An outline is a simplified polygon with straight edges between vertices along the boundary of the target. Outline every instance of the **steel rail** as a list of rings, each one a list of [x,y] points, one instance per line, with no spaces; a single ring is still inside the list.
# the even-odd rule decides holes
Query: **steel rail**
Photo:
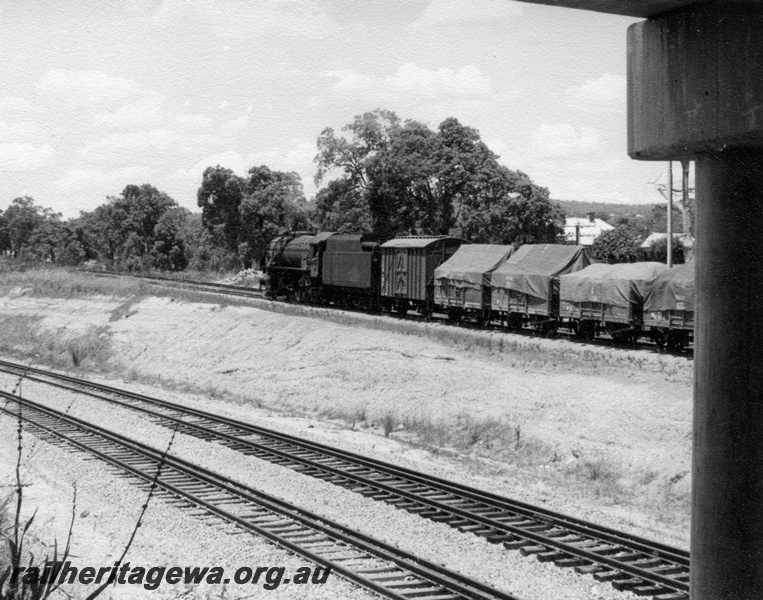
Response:
[[[540,560],[546,560],[592,574],[599,580],[611,580],[617,589],[630,589],[638,594],[669,598],[684,598],[688,592],[689,556],[687,552],[564,515],[379,461],[196,409],[73,377],[31,368],[25,373],[28,379],[82,393],[141,412],[161,423],[206,440],[214,439],[231,448],[311,475],[464,531],[469,531],[510,548],[517,548],[524,554],[536,554]],[[27,368],[22,365],[0,360],[0,370],[19,374]],[[180,420],[180,415],[194,417],[195,421]],[[103,393],[127,399],[123,400],[102,395]],[[245,439],[253,434],[261,440]],[[170,413],[155,412],[157,407]]]
[[[229,478],[116,433],[19,396],[0,391],[0,397],[7,401],[0,411],[12,418],[20,418],[34,427],[89,453],[148,483],[155,481],[161,489],[251,532],[269,539],[317,564],[329,567],[347,579],[373,592],[399,600],[518,600],[516,597],[332,521],[235,481]],[[15,403],[19,410],[9,409],[8,403]]]

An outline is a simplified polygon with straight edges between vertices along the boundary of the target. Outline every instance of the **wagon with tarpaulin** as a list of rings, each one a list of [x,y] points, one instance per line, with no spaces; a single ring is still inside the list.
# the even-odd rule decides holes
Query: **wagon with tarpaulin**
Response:
[[[560,308],[559,317],[571,326],[578,336],[585,339],[592,339],[599,332],[607,332],[616,340],[633,342],[643,334],[644,299],[656,277],[669,269],[665,264],[654,262],[642,262],[640,263],[606,264],[593,264],[580,271],[560,276]]]
[[[527,324],[544,331],[554,331],[558,327],[559,307],[559,277],[564,274],[581,270],[591,263],[587,248],[580,246],[545,244],[531,244],[522,246],[491,274],[491,309],[512,329],[518,329]]]
[[[479,322],[491,321],[490,284],[493,271],[506,261],[516,249],[511,245],[471,244],[461,246],[454,255],[435,270],[434,277],[434,296],[435,310],[447,313],[450,319],[456,321],[466,318],[475,318]]]
[[[656,277],[644,299],[644,325],[649,327],[650,334],[656,343],[661,347],[667,346],[670,350],[679,350],[693,342],[695,297],[694,263],[687,263],[668,270]]]

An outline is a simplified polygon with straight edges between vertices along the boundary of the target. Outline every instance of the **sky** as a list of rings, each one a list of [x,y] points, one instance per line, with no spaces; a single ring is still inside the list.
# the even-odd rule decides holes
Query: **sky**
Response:
[[[339,130],[357,115],[376,108],[392,109],[401,119],[417,119],[434,129],[448,116],[474,128],[508,168],[524,171],[556,199],[624,203],[662,202],[653,181],[666,181],[667,163],[633,161],[626,154],[626,29],[637,19],[502,0],[72,0],[2,0],[0,10],[0,210],[18,196],[27,195],[70,218],[98,206],[130,184],[150,183],[193,211],[204,168],[219,164],[243,176],[253,165],[300,174],[307,199],[315,195],[316,141],[324,127]]]

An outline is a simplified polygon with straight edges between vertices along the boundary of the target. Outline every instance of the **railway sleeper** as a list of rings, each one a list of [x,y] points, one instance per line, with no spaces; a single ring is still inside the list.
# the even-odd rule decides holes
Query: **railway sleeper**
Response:
[[[688,573],[688,569],[682,566],[676,565],[665,565],[667,566],[650,569],[652,572],[657,573],[661,575],[679,575],[683,578],[685,578],[688,580],[689,575]],[[679,579],[679,576],[674,579]]]
[[[553,550],[547,546],[539,545],[525,545],[520,548],[520,552],[523,556],[527,556],[534,555],[551,552]]]
[[[619,591],[631,591],[635,588],[644,587],[648,585],[648,582],[644,581],[643,579],[630,577],[632,578],[615,580],[611,583],[615,589]]]
[[[407,593],[401,590],[407,589],[414,590],[422,588],[427,588],[432,591],[438,588],[430,582],[418,579],[414,580],[405,581],[398,583],[393,583],[386,586],[389,589],[395,589],[401,591],[401,593]]]
[[[559,551],[554,551],[546,553],[541,553],[537,554],[536,558],[541,562],[554,562],[556,565],[556,561],[568,557],[569,555],[563,552]]]
[[[671,591],[663,586],[647,584],[642,586],[638,586],[630,589],[629,591],[635,595],[640,596],[655,596]]]
[[[513,539],[502,542],[505,549],[514,550],[520,550],[525,547],[528,547],[534,544],[534,541],[526,539],[516,536],[515,535]]]
[[[576,567],[580,567],[590,565],[591,563],[585,559],[580,558],[576,557],[571,557],[567,554],[565,557],[554,561],[554,564],[559,567],[565,568]]]
[[[611,569],[597,564],[589,564],[584,566],[576,567],[574,569],[576,573],[585,575],[590,574],[595,574],[606,571],[607,572],[611,572]]]
[[[615,582],[620,580],[624,581],[632,579],[632,576],[617,570],[608,570],[604,572],[593,573],[593,576],[596,581],[605,582]],[[637,580],[644,584],[643,580]]]

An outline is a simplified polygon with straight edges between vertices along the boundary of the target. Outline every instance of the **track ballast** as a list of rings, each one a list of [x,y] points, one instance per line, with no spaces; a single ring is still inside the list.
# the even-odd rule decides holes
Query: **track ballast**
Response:
[[[53,441],[62,442],[96,457],[148,486],[154,483],[176,504],[185,508],[199,509],[273,542],[363,587],[384,597],[399,600],[519,600],[513,596],[401,550],[228,478],[136,441],[19,396],[0,391],[0,397],[5,403],[0,412],[11,418],[19,418],[39,434]]]
[[[610,581],[615,588],[663,600],[687,600],[689,585],[689,556],[687,552],[615,530],[387,463],[239,421],[105,385],[0,360],[0,370],[16,375],[26,374],[27,379],[69,390],[142,412],[155,422],[201,439],[217,442],[240,452],[287,467],[430,519],[485,538],[489,541],[562,567],[571,567],[600,581]]]

